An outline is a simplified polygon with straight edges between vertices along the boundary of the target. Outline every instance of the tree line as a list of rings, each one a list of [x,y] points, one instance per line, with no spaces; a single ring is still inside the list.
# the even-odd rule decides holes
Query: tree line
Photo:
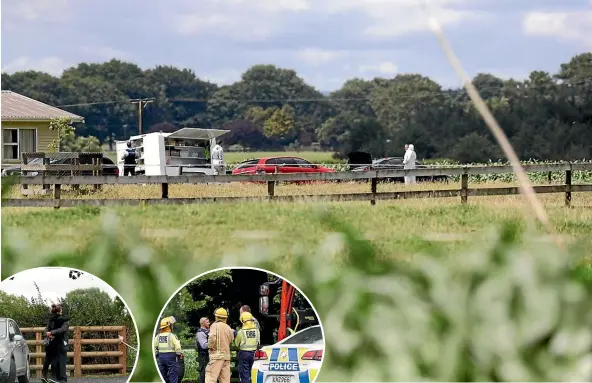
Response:
[[[135,64],[114,59],[103,63],[82,63],[65,70],[59,78],[35,70],[2,75],[2,87],[85,117],[85,123],[77,128],[77,134],[96,137],[103,143],[112,133],[120,140],[138,133],[138,107],[131,99],[154,99],[143,111],[144,131],[171,131],[185,126],[229,129],[231,133],[224,138],[224,145],[238,149],[259,150],[278,150],[316,147],[344,154],[356,150],[369,151],[375,156],[400,154],[404,143],[415,143],[419,158],[447,158],[465,162],[480,162],[502,157],[493,138],[463,89],[445,89],[435,81],[419,74],[401,74],[392,78],[350,79],[339,89],[327,95],[308,84],[293,70],[267,65],[256,65],[250,68],[233,84],[221,86],[199,79],[192,70],[165,66],[144,70]],[[592,157],[592,53],[583,53],[562,64],[555,74],[534,70],[525,80],[504,79],[485,73],[475,75],[473,82],[495,115],[522,159],[571,160]]]
[[[243,269],[232,269],[213,272],[203,275],[189,283],[172,298],[163,311],[163,317],[174,316],[177,321],[175,332],[185,345],[195,346],[195,334],[199,327],[199,319],[207,316],[213,324],[215,319],[213,313],[217,308],[222,307],[228,311],[229,317],[227,322],[231,327],[236,329],[241,327],[239,310],[242,305],[248,305],[261,326],[261,344],[272,344],[276,342],[277,332],[279,325],[278,319],[274,317],[266,317],[259,312],[259,287],[266,282],[278,280],[276,276],[259,270]],[[294,307],[303,308],[311,308],[310,304],[307,299],[297,292],[294,298]],[[270,314],[278,314],[280,305],[280,294],[270,297]]]

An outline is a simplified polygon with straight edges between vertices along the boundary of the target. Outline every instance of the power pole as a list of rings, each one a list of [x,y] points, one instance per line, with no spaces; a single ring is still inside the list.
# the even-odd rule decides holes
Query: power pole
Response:
[[[141,135],[143,131],[143,110],[146,106],[148,104],[153,102],[155,98],[146,98],[142,99],[133,99],[129,101],[133,104],[137,104],[138,106],[138,123],[139,133],[137,134]]]

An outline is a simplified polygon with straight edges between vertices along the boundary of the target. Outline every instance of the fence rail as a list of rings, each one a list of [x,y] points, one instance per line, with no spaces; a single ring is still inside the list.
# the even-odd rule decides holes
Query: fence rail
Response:
[[[468,176],[476,175],[514,173],[511,166],[466,166],[462,167],[427,168],[408,170],[377,170],[362,172],[348,171],[325,173],[259,174],[253,175],[221,175],[211,176],[201,175],[117,177],[101,176],[51,176],[19,177],[17,182],[23,185],[54,185],[54,199],[5,199],[3,205],[9,207],[70,207],[82,205],[104,206],[113,205],[168,204],[257,201],[271,200],[276,201],[292,201],[313,199],[327,201],[370,201],[373,205],[379,200],[414,198],[429,198],[460,197],[462,203],[466,203],[469,196],[486,196],[519,194],[520,190],[516,187],[486,188],[468,188]],[[161,199],[61,199],[61,185],[82,185],[114,185],[161,184]],[[234,182],[257,183],[267,183],[267,196],[183,198],[169,198],[169,184],[233,183]],[[366,181],[370,182],[370,193],[364,193],[275,196],[276,184],[283,182],[346,181]],[[572,185],[572,171],[592,171],[592,163],[561,163],[559,164],[540,164],[522,165],[527,173],[548,172],[565,172],[565,185],[540,185],[533,188],[538,193],[565,193],[565,205],[570,205],[573,192],[592,192],[592,184]],[[437,177],[442,176],[461,176],[461,189],[431,190],[419,190],[392,192],[377,192],[377,184],[379,180],[404,177],[405,176]]]
[[[73,360],[73,364],[68,364],[66,367],[68,371],[73,371],[76,379],[82,377],[82,371],[113,370],[118,370],[118,372],[125,375],[127,368],[127,346],[118,339],[111,338],[107,339],[82,339],[82,333],[89,332],[115,332],[125,340],[127,329],[125,326],[71,326],[68,331],[73,332],[73,338],[68,340],[68,344],[73,346],[73,351],[67,353],[67,357]],[[43,343],[43,333],[47,330],[43,327],[34,327],[30,328],[20,328],[22,333],[35,333],[35,340],[27,340],[27,344],[34,347],[35,351],[30,353],[30,358],[35,358],[35,364],[30,365],[31,370],[35,370],[37,379],[41,377],[44,354],[42,345]],[[90,357],[118,357],[119,363],[114,364],[83,364],[82,359]],[[118,351],[82,351],[82,345],[118,345]]]

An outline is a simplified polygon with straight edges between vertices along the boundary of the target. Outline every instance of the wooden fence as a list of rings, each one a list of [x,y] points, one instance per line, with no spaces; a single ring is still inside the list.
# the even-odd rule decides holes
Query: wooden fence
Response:
[[[86,153],[72,152],[58,152],[54,153],[36,152],[27,152],[22,154],[21,172],[25,175],[32,172],[42,172],[47,175],[64,176],[64,175],[77,176],[81,175],[81,172],[86,172],[96,176],[102,175],[102,165],[103,153],[99,153],[90,152]],[[22,188],[23,195],[28,195],[27,185],[23,183]],[[48,193],[50,188],[49,184],[43,184],[43,188],[44,192]]]
[[[73,371],[75,378],[82,377],[82,371],[115,370],[124,375],[126,374],[127,366],[126,360],[127,356],[127,346],[121,342],[119,338],[101,339],[82,339],[82,333],[89,332],[115,332],[125,340],[126,338],[126,326],[73,326],[68,329],[73,332],[73,336],[68,343],[73,346],[73,351],[67,353],[69,359],[73,359],[73,364],[67,364],[67,371]],[[35,363],[30,366],[31,370],[36,370],[36,377],[40,378],[45,353],[42,345],[45,329],[44,327],[36,327],[32,328],[20,328],[22,333],[35,333],[35,340],[27,340],[27,344],[34,347],[35,351],[30,353],[31,363],[34,358]],[[82,358],[89,358],[92,357],[118,357],[119,364],[84,364]],[[83,345],[118,345],[118,351],[82,351]]]
[[[51,176],[19,177],[17,182],[23,185],[35,185],[50,184],[54,185],[54,199],[4,199],[3,206],[9,207],[70,207],[84,205],[102,206],[115,205],[169,204],[251,201],[269,200],[274,201],[290,201],[311,199],[329,201],[370,201],[373,206],[377,200],[390,200],[394,199],[460,197],[461,203],[467,203],[468,196],[494,196],[519,194],[519,187],[469,188],[468,181],[470,175],[514,173],[510,166],[466,166],[464,167],[430,168],[407,170],[379,170],[363,172],[346,171],[327,173],[307,173],[209,176],[201,175],[116,177],[102,176]],[[161,198],[157,199],[61,199],[61,185],[82,185],[96,185],[161,184]],[[189,198],[169,198],[169,184],[233,183],[231,182],[246,182],[267,183],[268,196]],[[370,193],[361,193],[275,196],[276,185],[281,182],[313,182],[315,181],[335,181],[339,182],[360,181],[369,181]],[[563,163],[559,164],[546,164],[522,165],[527,173],[548,172],[565,172],[565,185],[538,185],[533,188],[538,193],[565,193],[565,205],[570,206],[573,192],[592,192],[592,184],[572,185],[572,171],[592,171],[592,163]],[[426,190],[417,190],[390,192],[377,192],[378,181],[390,178],[401,178],[408,175],[427,177],[448,176],[460,176],[461,182],[460,189]]]

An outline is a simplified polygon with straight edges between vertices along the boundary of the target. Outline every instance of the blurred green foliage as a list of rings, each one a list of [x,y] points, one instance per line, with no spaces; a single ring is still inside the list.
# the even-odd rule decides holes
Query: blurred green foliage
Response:
[[[15,228],[2,228],[2,278],[35,266],[58,265],[79,268],[101,277],[121,294],[129,305],[137,322],[142,343],[140,361],[131,381],[158,381],[150,345],[156,320],[165,302],[186,281],[205,271],[222,266],[257,266],[283,275],[301,288],[319,312],[325,332],[326,354],[318,381],[589,381],[592,377],[592,274],[589,261],[575,248],[569,254],[555,248],[548,237],[525,231],[516,223],[509,223],[497,230],[493,228],[475,240],[474,250],[456,254],[445,254],[436,246],[426,248],[424,253],[413,256],[410,262],[399,262],[380,256],[370,241],[324,211],[318,217],[332,232],[313,257],[295,253],[272,254],[265,247],[255,246],[235,254],[197,259],[190,253],[178,253],[174,259],[163,256],[159,250],[147,247],[133,228],[120,231],[115,212],[105,210],[102,231],[83,254],[64,251],[40,252]]]

